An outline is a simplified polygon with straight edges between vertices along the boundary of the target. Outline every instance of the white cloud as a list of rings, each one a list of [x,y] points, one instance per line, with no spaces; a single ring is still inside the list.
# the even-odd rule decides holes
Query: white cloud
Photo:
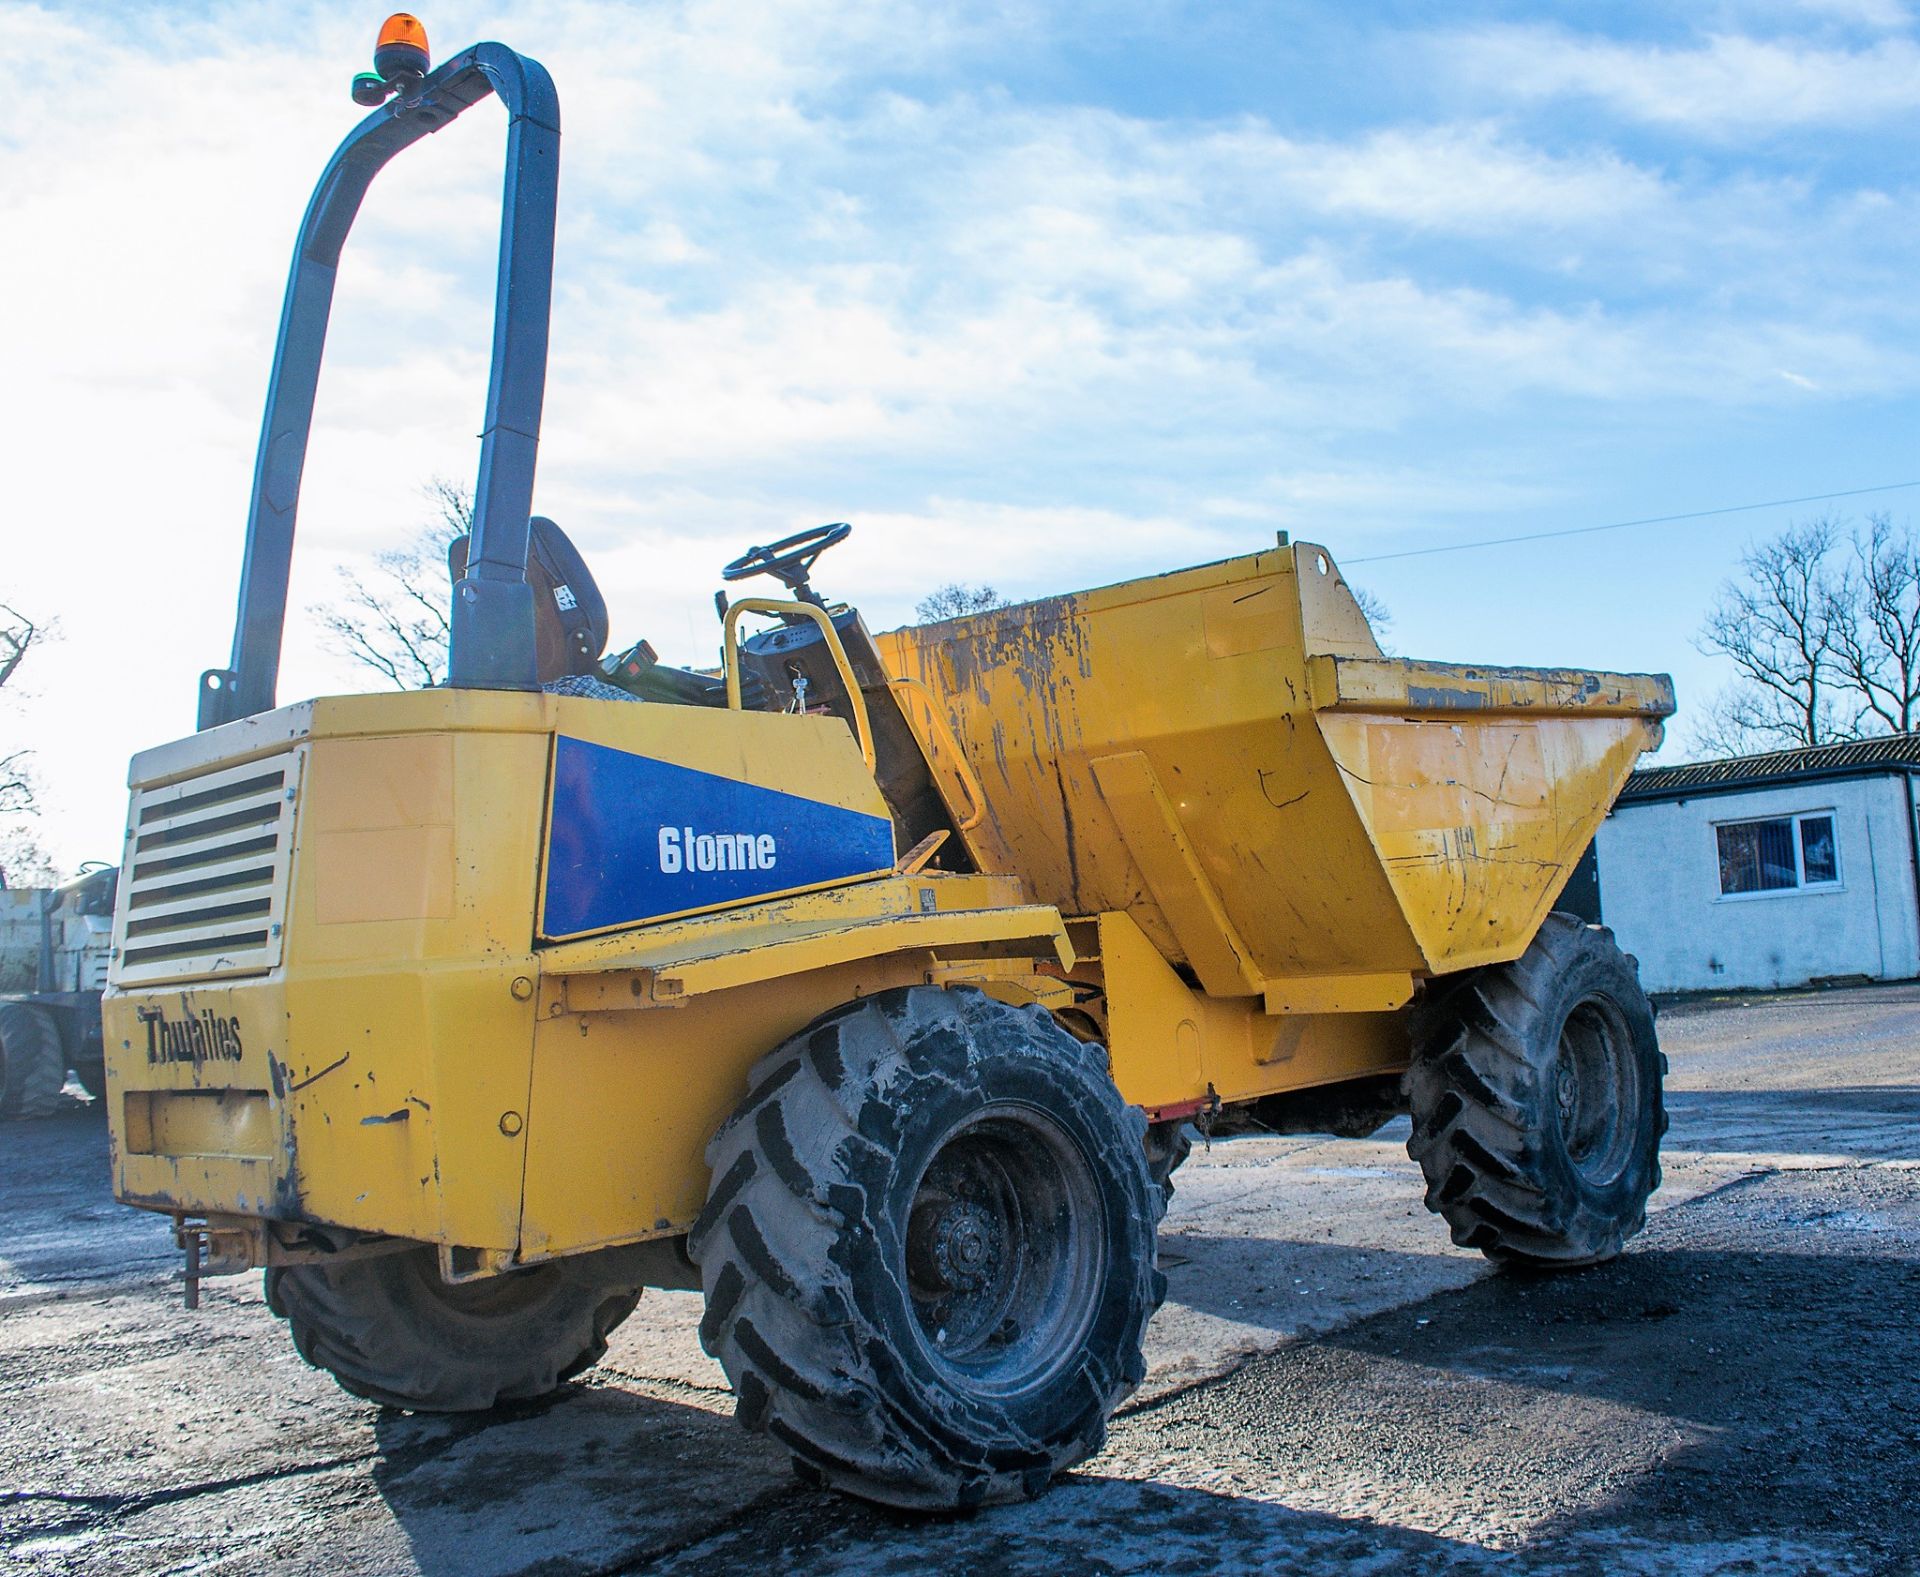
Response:
[[[873,3],[613,5],[577,0],[473,19],[473,32],[524,42],[555,71],[566,117],[562,227],[539,505],[580,537],[619,611],[618,627],[685,659],[709,656],[715,632],[706,599],[720,561],[782,529],[849,514],[861,528],[826,573],[885,623],[955,573],[1027,595],[1260,545],[1277,526],[1317,537],[1538,505],[1552,497],[1496,439],[1557,402],[1579,412],[1741,410],[1913,388],[1902,265],[1911,206],[1900,193],[1819,192],[1767,171],[1722,180],[1498,120],[1281,129],[1254,115],[1156,119],[1096,103],[1022,101],[974,62],[1042,41],[1046,14]],[[0,423],[24,458],[0,475],[8,551],[0,595],[63,617],[67,632],[15,727],[39,749],[65,857],[107,853],[126,753],[189,724],[194,674],[224,660],[253,452],[289,247],[311,181],[352,118],[344,82],[367,49],[365,29],[321,10],[234,30],[227,10],[85,38],[78,19],[21,6],[0,12],[0,57],[37,61],[0,106],[0,358],[34,373],[0,383]],[[332,588],[332,566],[392,543],[425,514],[416,490],[427,476],[471,477],[484,392],[502,134],[486,106],[382,175],[347,252],[307,473],[283,694],[351,683],[300,611]],[[1598,93],[1628,65],[1584,56],[1524,94]],[[1479,34],[1486,49],[1573,45],[1562,34]],[[1460,456],[1450,434],[1469,424],[1489,435],[1487,453]],[[1420,430],[1449,435],[1415,455]]]
[[[1886,38],[1863,48],[1826,47],[1791,38],[1761,38],[1735,33],[1712,35],[1696,46],[1669,47],[1622,42],[1530,25],[1459,33],[1445,40],[1443,52],[1453,71],[1482,91],[1521,101],[1569,97],[1592,98],[1633,119],[1729,138],[1764,130],[1806,125],[1862,126],[1909,116],[1920,106],[1920,45],[1907,38]]]
[[[1911,25],[1912,17],[1909,7],[1900,0],[1785,0],[1790,11],[1860,27],[1864,29],[1890,31],[1903,29]]]

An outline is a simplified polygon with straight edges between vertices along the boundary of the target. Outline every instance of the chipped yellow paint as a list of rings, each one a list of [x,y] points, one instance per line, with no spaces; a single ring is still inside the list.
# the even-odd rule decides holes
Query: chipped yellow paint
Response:
[[[1451,721],[1326,712],[1319,715],[1319,729],[1360,823],[1370,834],[1395,900],[1432,972],[1452,971],[1515,957],[1530,941],[1646,742],[1645,723],[1634,717],[1484,717]]]
[[[1018,874],[1033,897],[1075,917],[1125,912],[1166,959],[1192,969],[1209,996],[1264,996],[1277,1011],[1346,1010],[1404,1000],[1414,978],[1516,956],[1524,950],[1640,752],[1656,744],[1673,695],[1665,678],[1387,660],[1325,549],[1302,545],[878,638],[888,663],[946,700],[955,733],[985,787],[990,814],[969,841],[984,868]]]
[[[318,1222],[526,1258],[686,1229],[705,1190],[704,1143],[743,1093],[752,1063],[827,1007],[895,985],[979,977],[999,993],[1057,1002],[1071,954],[1057,910],[1028,903],[1017,880],[931,873],[894,876],[548,946],[536,942],[535,911],[552,743],[557,732],[880,815],[885,804],[850,732],[834,719],[443,690],[307,702],[164,746],[134,760],[132,785],[142,789],[295,748],[305,751],[281,964],[247,979],[109,991],[104,1006],[116,1192],[151,1208]],[[158,1061],[148,1053],[148,1016],[179,1022],[210,1013],[231,1026],[236,1056]]]
[[[1281,1090],[1305,1088],[1405,1068],[1407,1057],[1406,1027],[1397,1013],[1357,1011],[1290,1017],[1268,1015],[1258,998],[1215,998],[1188,987],[1127,915],[1113,911],[1099,917],[1098,967],[1079,965],[1074,976],[1102,984],[1109,1040],[1115,1079],[1133,1102],[1153,1110],[1192,1108],[1198,1098],[1229,1104]]]
[[[969,984],[1105,1038],[1121,1095],[1152,1112],[1174,1114],[1404,1067],[1404,1006],[1422,977],[1519,954],[1673,700],[1664,679],[1388,660],[1325,551],[1305,545],[878,638],[978,874],[888,870],[830,887],[544,944],[537,909],[553,740],[561,733],[877,816],[886,805],[854,734],[836,719],[452,690],[311,701],[175,742],[135,758],[139,791],[274,757],[292,761],[284,946],[252,975],[109,990],[104,1010],[116,1191],[130,1202],[239,1220],[313,1221],[457,1247],[480,1270],[687,1230],[708,1187],[703,1150],[766,1053],[827,1009],[895,986]],[[220,1055],[154,1056],[154,1018],[219,1020]]]
[[[163,1090],[135,1092],[126,1098],[123,1143],[128,1154],[193,1156],[208,1159],[270,1160],[279,1148],[280,1135],[269,1092],[220,1087],[212,1090]]]

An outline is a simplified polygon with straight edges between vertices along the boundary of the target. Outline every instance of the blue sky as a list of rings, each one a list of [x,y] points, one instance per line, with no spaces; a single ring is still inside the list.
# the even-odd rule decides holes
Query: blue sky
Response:
[[[571,530],[601,574],[620,638],[647,634],[671,659],[710,661],[717,566],[748,543],[824,519],[857,524],[823,579],[885,626],[953,577],[1036,596],[1258,548],[1278,529],[1325,544],[1394,614],[1389,643],[1408,655],[1673,671],[1685,706],[1728,678],[1690,639],[1743,544],[1822,508],[1915,515],[1920,490],[1482,551],[1356,563],[1409,549],[1920,479],[1920,296],[1914,290],[1920,37],[1900,0],[1786,0],[1641,6],[770,3],[618,5],[583,1],[424,12],[438,50],[496,36],[549,65],[563,102],[562,226],[539,506]],[[60,620],[63,635],[0,714],[0,743],[33,745],[46,795],[42,834],[63,863],[114,853],[127,754],[190,728],[195,674],[224,660],[259,411],[290,243],[313,179],[357,113],[345,94],[381,17],[355,6],[36,7],[0,2],[0,57],[17,63],[0,116],[0,432],[7,433],[0,599]],[[425,517],[421,481],[471,475],[484,383],[502,127],[485,106],[383,175],[347,253],[303,502],[295,610],[327,595],[335,569],[398,540]],[[283,699],[358,684],[296,615],[283,668]]]

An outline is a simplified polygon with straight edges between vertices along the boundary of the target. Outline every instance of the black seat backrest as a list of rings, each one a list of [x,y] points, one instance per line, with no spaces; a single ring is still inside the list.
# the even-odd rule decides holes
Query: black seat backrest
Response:
[[[580,552],[556,523],[545,517],[531,518],[526,579],[535,592],[537,677],[543,684],[569,675],[593,674],[607,643],[609,628],[606,604]],[[470,539],[463,534],[448,546],[449,569],[456,584],[465,574]]]

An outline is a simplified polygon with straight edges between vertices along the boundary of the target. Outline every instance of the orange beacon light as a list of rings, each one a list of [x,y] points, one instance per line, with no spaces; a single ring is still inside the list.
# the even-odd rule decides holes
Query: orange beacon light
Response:
[[[424,76],[430,69],[430,55],[427,35],[423,24],[410,13],[397,13],[388,17],[379,31],[373,61],[375,71],[389,83],[399,76]]]
[[[373,58],[373,71],[357,73],[352,84],[352,98],[363,107],[377,107],[393,93],[410,91],[431,68],[427,35],[423,24],[410,13],[394,13],[380,27]]]

